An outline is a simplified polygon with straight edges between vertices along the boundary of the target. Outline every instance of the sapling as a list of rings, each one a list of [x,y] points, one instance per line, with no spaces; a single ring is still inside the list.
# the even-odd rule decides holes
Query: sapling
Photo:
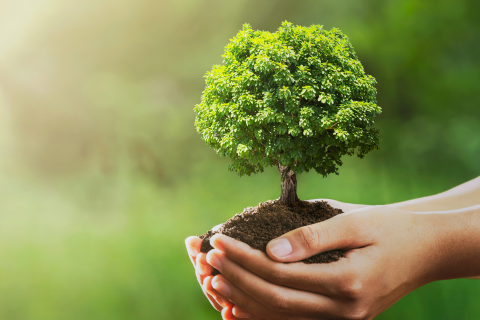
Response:
[[[313,170],[324,176],[333,173],[337,174],[344,155],[356,155],[361,158],[374,149],[378,149],[380,137],[378,131],[372,127],[375,116],[382,111],[376,103],[376,80],[366,73],[347,37],[339,29],[325,30],[320,24],[307,27],[295,26],[285,21],[276,32],[255,31],[247,23],[225,48],[224,65],[216,65],[206,75],[206,86],[201,98],[201,103],[194,107],[197,114],[195,125],[203,140],[220,155],[231,158],[230,170],[236,172],[241,176],[259,173],[269,166],[277,166],[281,176],[281,192],[280,201],[287,204],[298,202],[296,175]]]

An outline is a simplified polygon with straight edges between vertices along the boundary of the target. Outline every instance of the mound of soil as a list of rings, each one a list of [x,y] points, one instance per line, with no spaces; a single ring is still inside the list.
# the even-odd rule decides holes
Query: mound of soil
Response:
[[[253,248],[266,252],[266,246],[271,240],[297,228],[326,220],[344,212],[342,210],[331,207],[327,202],[323,201],[310,202],[304,201],[300,201],[290,204],[285,204],[278,200],[274,200],[261,203],[255,207],[248,207],[242,212],[237,214],[227,221],[214,231],[210,230],[205,234],[199,237],[203,240],[200,251],[206,253],[214,248],[210,245],[210,238],[216,234],[220,233],[228,236],[248,244]],[[345,254],[341,249],[322,253],[303,260],[304,263],[327,263],[339,260]],[[218,270],[214,270],[214,275],[218,274]]]

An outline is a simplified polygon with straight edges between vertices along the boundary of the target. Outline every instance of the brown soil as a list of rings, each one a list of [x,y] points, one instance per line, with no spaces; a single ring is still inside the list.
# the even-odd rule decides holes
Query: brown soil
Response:
[[[211,230],[199,237],[203,240],[200,251],[205,253],[213,249],[210,243],[210,238],[215,234],[220,233],[228,236],[248,244],[253,248],[266,252],[266,246],[269,241],[297,228],[329,219],[343,212],[341,209],[336,209],[332,207],[325,201],[318,201],[314,202],[300,201],[290,204],[285,204],[278,200],[261,203],[255,207],[250,207],[228,220],[216,231]],[[324,252],[303,260],[304,263],[327,263],[336,261],[344,256],[343,250],[333,250],[335,251]],[[214,270],[214,274],[218,274],[218,270]]]

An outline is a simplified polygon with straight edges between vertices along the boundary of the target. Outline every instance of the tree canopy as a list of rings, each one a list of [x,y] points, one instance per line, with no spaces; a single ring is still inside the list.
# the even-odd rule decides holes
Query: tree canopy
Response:
[[[366,73],[347,37],[339,30],[335,28],[329,31],[318,25],[307,27],[295,26],[285,21],[276,32],[255,31],[247,23],[225,48],[224,65],[216,65],[206,75],[206,86],[201,98],[201,103],[194,107],[197,114],[195,125],[203,140],[219,154],[233,159],[229,169],[242,175],[262,172],[266,166],[287,166],[297,174],[313,169],[324,176],[337,172],[343,155],[356,155],[361,158],[373,149],[378,149],[380,138],[379,132],[372,127],[375,116],[382,111],[376,103],[376,80]]]

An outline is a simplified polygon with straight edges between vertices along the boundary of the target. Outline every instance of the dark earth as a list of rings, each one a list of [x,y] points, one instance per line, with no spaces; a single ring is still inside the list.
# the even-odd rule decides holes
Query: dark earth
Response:
[[[201,252],[206,253],[214,248],[210,245],[210,238],[216,234],[220,233],[243,242],[249,245],[253,248],[266,252],[266,246],[271,240],[300,227],[317,223],[333,217],[344,212],[340,209],[334,208],[324,201],[300,201],[286,204],[278,200],[274,200],[261,203],[255,207],[248,207],[242,212],[237,214],[227,221],[214,231],[210,230],[205,234],[199,237],[203,240],[201,247]],[[321,253],[303,260],[304,263],[327,263],[336,261],[345,256],[343,250],[335,250],[327,252]],[[217,270],[214,270],[213,275],[219,274]]]

